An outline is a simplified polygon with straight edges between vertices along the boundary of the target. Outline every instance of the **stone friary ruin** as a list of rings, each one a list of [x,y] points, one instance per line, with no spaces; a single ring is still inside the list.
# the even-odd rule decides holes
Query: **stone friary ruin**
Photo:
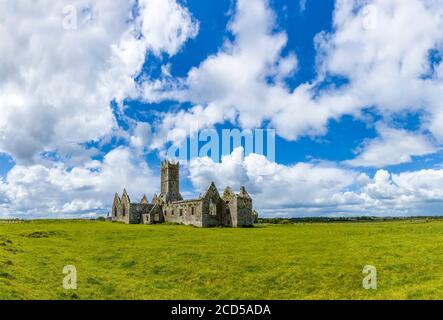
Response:
[[[189,200],[183,200],[179,190],[179,164],[166,161],[161,165],[161,192],[159,196],[155,195],[151,203],[149,203],[146,196],[143,197],[140,203],[132,203],[125,189],[121,198],[116,192],[112,208],[112,221],[123,222],[129,224],[151,224],[168,222],[177,223],[202,227],[223,226],[234,227],[251,227],[257,218],[257,215],[252,206],[252,199],[243,186],[239,194],[234,193],[231,188],[227,187],[221,197],[214,183],[210,185],[206,192],[197,199]]]

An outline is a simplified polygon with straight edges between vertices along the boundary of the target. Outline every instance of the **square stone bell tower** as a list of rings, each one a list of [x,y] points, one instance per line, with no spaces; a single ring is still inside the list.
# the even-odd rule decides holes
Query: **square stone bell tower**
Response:
[[[179,190],[179,162],[175,163],[167,161],[163,161],[161,167],[161,189],[160,200],[165,203],[169,203],[175,201],[179,201],[183,200]]]

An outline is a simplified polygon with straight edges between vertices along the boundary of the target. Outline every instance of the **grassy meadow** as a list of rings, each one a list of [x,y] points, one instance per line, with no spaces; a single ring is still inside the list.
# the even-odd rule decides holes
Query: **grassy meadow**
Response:
[[[116,223],[88,221],[37,221],[13,224],[0,223],[0,299],[438,299],[443,299],[443,220],[418,221],[347,223],[326,223],[278,225],[262,225],[249,229],[210,228],[206,229],[173,225],[125,225]],[[378,273],[378,289],[370,291],[362,289],[363,269],[364,265],[375,265]],[[64,265],[75,265],[78,275],[77,290],[64,290],[62,286]]]

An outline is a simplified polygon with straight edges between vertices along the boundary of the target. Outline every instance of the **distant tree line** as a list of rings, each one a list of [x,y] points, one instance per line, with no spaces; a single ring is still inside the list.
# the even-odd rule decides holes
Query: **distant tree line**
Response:
[[[402,217],[384,217],[364,216],[359,217],[311,217],[289,218],[258,218],[258,224],[285,224],[308,223],[326,223],[347,222],[351,222],[392,221],[414,221],[421,220],[419,221],[439,220],[443,219],[443,216],[424,216]]]

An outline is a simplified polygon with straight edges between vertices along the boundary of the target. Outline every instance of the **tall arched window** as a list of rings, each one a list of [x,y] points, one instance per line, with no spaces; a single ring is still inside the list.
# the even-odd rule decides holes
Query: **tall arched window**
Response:
[[[211,198],[209,205],[209,215],[213,216],[217,216],[217,205]]]

